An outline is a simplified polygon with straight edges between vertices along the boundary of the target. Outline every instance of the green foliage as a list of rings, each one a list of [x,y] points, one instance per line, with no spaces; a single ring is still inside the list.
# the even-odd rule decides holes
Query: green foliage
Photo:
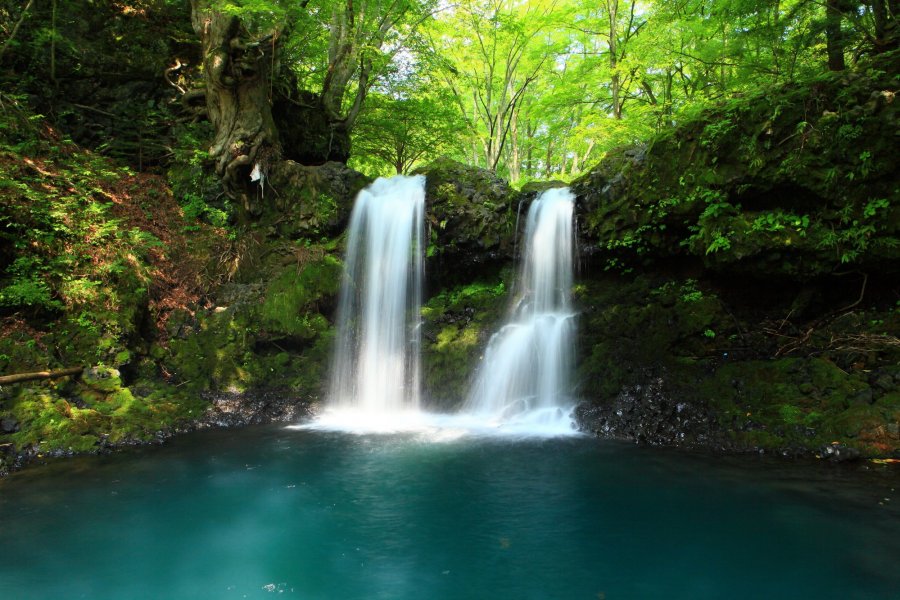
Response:
[[[823,233],[818,242],[819,249],[834,250],[841,263],[855,263],[874,245],[889,249],[900,248],[900,239],[896,235],[888,236],[878,235],[884,231],[895,232],[896,230],[886,218],[890,213],[891,201],[883,199],[868,200],[863,206],[846,205],[838,213],[840,227]]]
[[[736,127],[732,120],[732,116],[723,116],[721,119],[710,123],[705,126],[700,141],[701,146],[715,150],[718,148],[720,142],[735,131]]]
[[[368,97],[366,106],[354,131],[354,155],[349,165],[373,176],[382,176],[396,174],[407,174],[416,167],[432,161],[451,149],[462,126],[450,98],[436,94],[428,89],[428,80],[405,83],[386,93],[373,94]]]
[[[713,153],[739,131],[741,117],[727,110],[732,102],[756,95],[785,83],[820,77],[825,70],[824,5],[798,0],[764,4],[735,0],[679,3],[662,0],[642,3],[632,0],[598,3],[586,0],[517,3],[504,0],[490,3],[463,1],[425,25],[431,42],[429,57],[435,54],[442,78],[436,83],[449,92],[464,124],[451,155],[497,171],[515,182],[540,178],[565,178],[582,172],[605,153],[696,118],[704,108],[717,104],[726,109],[698,134],[701,149]],[[843,32],[845,44],[866,46],[872,39],[870,6],[860,6],[862,18],[849,19]],[[790,134],[805,138],[814,134],[812,119],[798,120]],[[851,124],[841,129],[845,140],[854,139],[862,133]],[[748,164],[760,166],[759,152],[747,153]],[[429,71],[435,70],[427,59],[421,61]]]
[[[60,303],[52,298],[51,290],[45,281],[37,278],[36,274],[21,275],[16,273],[12,281],[0,291],[0,306],[11,307],[19,307],[57,309],[61,307]]]
[[[220,183],[213,173],[208,161],[208,154],[204,149],[207,145],[212,133],[208,123],[202,123],[179,127],[175,132],[175,147],[173,151],[173,160],[167,172],[168,178],[173,194],[183,210],[187,230],[194,231],[198,229],[197,221],[201,220],[217,227],[227,227],[234,209],[227,200],[221,199]]]
[[[145,258],[161,243],[151,233],[126,226],[112,213],[116,193],[112,189],[118,185],[120,176],[104,161],[92,155],[76,151],[53,154],[49,157],[31,158],[15,154],[15,147],[7,146],[0,156],[0,175],[11,184],[0,188],[0,223],[5,224],[0,234],[0,247],[16,257],[0,274],[0,305],[10,308],[26,308],[33,312],[72,309],[104,300],[106,309],[116,311],[120,300],[116,288],[121,281],[131,278],[140,285],[148,284],[150,268]],[[25,212],[19,206],[28,206]]]

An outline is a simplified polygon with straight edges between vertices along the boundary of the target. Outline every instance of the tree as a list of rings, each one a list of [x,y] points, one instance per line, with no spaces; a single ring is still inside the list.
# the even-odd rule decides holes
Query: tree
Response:
[[[280,29],[274,28],[262,36],[249,31],[237,14],[227,11],[214,0],[192,0],[192,26],[201,40],[207,115],[214,128],[214,137],[209,149],[209,156],[227,194],[251,214],[259,210],[249,186],[250,174],[255,165],[280,158],[278,133],[272,113],[271,90],[276,67]]]
[[[417,165],[439,157],[455,140],[463,127],[450,99],[422,93],[405,96],[394,96],[379,93],[370,95],[354,134],[354,163],[365,165],[368,172],[407,174]]]
[[[451,93],[476,145],[472,152],[474,160],[492,171],[496,171],[512,130],[516,124],[516,116],[528,90],[540,78],[547,59],[555,53],[542,35],[552,14],[553,3],[537,2],[519,3],[508,0],[469,1],[456,5],[454,11],[441,20],[432,38],[437,51],[446,57],[443,72],[445,82]]]
[[[826,0],[826,24],[825,28],[827,45],[828,67],[831,71],[841,71],[845,69],[844,48],[844,42],[842,28],[842,16],[846,9],[846,4],[845,0]]]
[[[294,158],[310,165],[332,160],[346,162],[350,155],[350,136],[368,93],[377,78],[387,71],[396,53],[403,49],[417,26],[430,15],[428,0],[305,0],[192,0],[192,24],[202,43],[205,104],[216,134],[208,152],[227,194],[251,214],[258,212],[250,175],[258,171],[262,177],[283,158]]]

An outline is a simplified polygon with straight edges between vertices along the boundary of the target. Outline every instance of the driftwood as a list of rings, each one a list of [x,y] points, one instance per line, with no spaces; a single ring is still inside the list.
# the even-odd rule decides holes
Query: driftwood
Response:
[[[84,367],[73,367],[69,368],[50,371],[43,371],[0,376],[0,385],[11,384],[34,380],[49,379],[80,374],[84,369]]]

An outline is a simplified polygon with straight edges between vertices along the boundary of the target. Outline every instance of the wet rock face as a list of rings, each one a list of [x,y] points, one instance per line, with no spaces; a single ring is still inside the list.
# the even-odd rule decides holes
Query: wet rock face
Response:
[[[197,429],[204,429],[214,427],[231,427],[280,422],[284,423],[297,422],[312,415],[310,403],[299,398],[288,390],[267,390],[246,393],[231,393],[227,392],[210,395],[211,407],[197,423]]]
[[[0,419],[0,433],[7,434],[14,433],[19,430],[19,424],[17,420],[13,417],[8,417],[6,418]]]
[[[700,401],[680,399],[670,392],[664,378],[657,376],[649,379],[647,383],[624,387],[610,404],[596,404],[584,403],[577,408],[575,415],[579,428],[605,438],[619,439],[657,446],[707,447],[721,445],[724,436],[717,423],[714,413]]]
[[[371,182],[369,178],[339,162],[329,162],[316,166],[307,166],[288,160],[278,162],[269,173],[265,195],[274,197],[270,212],[263,216],[263,222],[270,221],[275,233],[281,238],[292,239],[338,234],[346,227],[357,193]]]
[[[861,454],[859,450],[839,443],[832,443],[821,448],[819,452],[819,456],[832,462],[846,462],[856,460],[860,458]]]
[[[429,243],[427,249],[429,278],[434,276],[443,281],[453,277],[469,278],[487,266],[495,265],[511,258],[515,242],[515,223],[518,197],[506,182],[487,170],[467,166],[448,159],[439,159],[416,173],[426,175],[426,224]]]

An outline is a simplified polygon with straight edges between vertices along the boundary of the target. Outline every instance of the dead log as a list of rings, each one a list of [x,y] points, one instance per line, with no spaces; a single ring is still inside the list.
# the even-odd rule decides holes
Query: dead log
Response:
[[[84,369],[84,367],[74,367],[50,371],[43,371],[0,376],[0,385],[12,384],[35,380],[50,379],[80,374]]]

